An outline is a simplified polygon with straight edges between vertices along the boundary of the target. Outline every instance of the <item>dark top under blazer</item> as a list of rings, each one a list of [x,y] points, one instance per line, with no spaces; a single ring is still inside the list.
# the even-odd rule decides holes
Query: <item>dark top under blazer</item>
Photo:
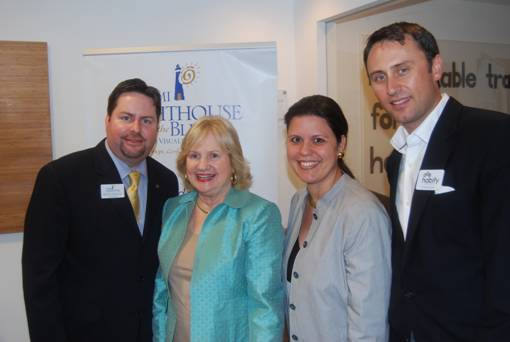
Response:
[[[440,194],[429,191],[414,190],[406,242],[404,240],[395,205],[395,198],[401,154],[393,150],[387,162],[391,204],[390,214],[393,225],[392,250],[393,282],[389,316],[392,330],[392,341],[404,341],[412,329],[417,342],[478,341],[508,341],[510,337],[510,121],[510,115],[466,107],[450,97],[433,131],[420,169],[445,169],[443,185],[453,187],[456,191]]]
[[[128,197],[113,199],[101,199],[100,184],[122,184],[117,170],[102,140],[96,147],[65,156],[46,165],[39,172],[26,215],[22,261],[24,295],[31,342],[92,341],[150,342],[152,338],[151,328],[153,285],[158,264],[157,245],[161,228],[162,206],[166,199],[177,195],[178,185],[176,175],[151,157],[147,158],[148,185],[146,218],[143,239],[140,234]]]

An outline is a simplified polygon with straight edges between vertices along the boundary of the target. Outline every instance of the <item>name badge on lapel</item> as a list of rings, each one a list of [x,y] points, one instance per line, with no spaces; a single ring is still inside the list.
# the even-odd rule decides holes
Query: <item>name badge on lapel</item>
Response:
[[[125,188],[123,184],[102,184],[100,185],[101,193],[101,199],[108,199],[121,198],[125,197],[125,192],[124,190]]]
[[[418,176],[416,187],[416,190],[432,191],[436,194],[440,194],[455,191],[455,189],[451,187],[443,185],[443,180],[445,171],[441,169],[435,169],[437,170],[431,169],[433,170],[420,170]]]

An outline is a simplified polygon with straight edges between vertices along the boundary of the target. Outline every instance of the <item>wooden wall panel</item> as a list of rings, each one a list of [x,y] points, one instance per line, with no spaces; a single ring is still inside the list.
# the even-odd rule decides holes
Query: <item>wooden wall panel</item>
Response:
[[[47,44],[42,42],[20,42],[0,41],[0,233],[16,232],[22,231],[25,212],[33,187],[36,175],[41,166],[51,160],[51,131],[49,105],[48,76]]]

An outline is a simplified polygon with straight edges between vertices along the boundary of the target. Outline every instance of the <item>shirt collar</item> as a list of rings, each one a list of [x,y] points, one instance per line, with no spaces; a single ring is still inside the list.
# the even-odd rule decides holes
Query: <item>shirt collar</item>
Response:
[[[390,142],[394,149],[403,154],[406,152],[409,140],[419,140],[426,144],[428,144],[430,137],[435,126],[440,117],[447,102],[449,98],[448,94],[442,93],[441,99],[431,112],[417,128],[410,134],[407,131],[402,125],[398,127]]]
[[[147,175],[147,168],[146,159],[137,165],[130,167],[123,161],[114,154],[111,150],[108,144],[106,138],[104,142],[105,143],[106,149],[108,153],[112,159],[120,176],[122,180],[127,177],[129,173],[133,171],[137,171],[146,177]]]

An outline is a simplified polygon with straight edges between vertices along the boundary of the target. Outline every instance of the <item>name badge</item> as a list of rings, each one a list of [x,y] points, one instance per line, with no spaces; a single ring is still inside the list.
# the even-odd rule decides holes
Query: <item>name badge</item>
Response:
[[[449,192],[456,190],[454,188],[447,186],[443,186],[443,180],[445,171],[442,169],[438,169],[434,170],[420,170],[418,176],[416,186],[416,190],[434,191],[436,195]]]
[[[101,199],[108,199],[121,198],[125,197],[125,192],[124,190],[125,188],[123,184],[102,184],[100,185],[101,191]]]
[[[416,187],[416,190],[427,190],[431,191],[435,190],[438,186],[442,185],[442,183],[444,176],[444,170],[420,170],[418,176]]]

